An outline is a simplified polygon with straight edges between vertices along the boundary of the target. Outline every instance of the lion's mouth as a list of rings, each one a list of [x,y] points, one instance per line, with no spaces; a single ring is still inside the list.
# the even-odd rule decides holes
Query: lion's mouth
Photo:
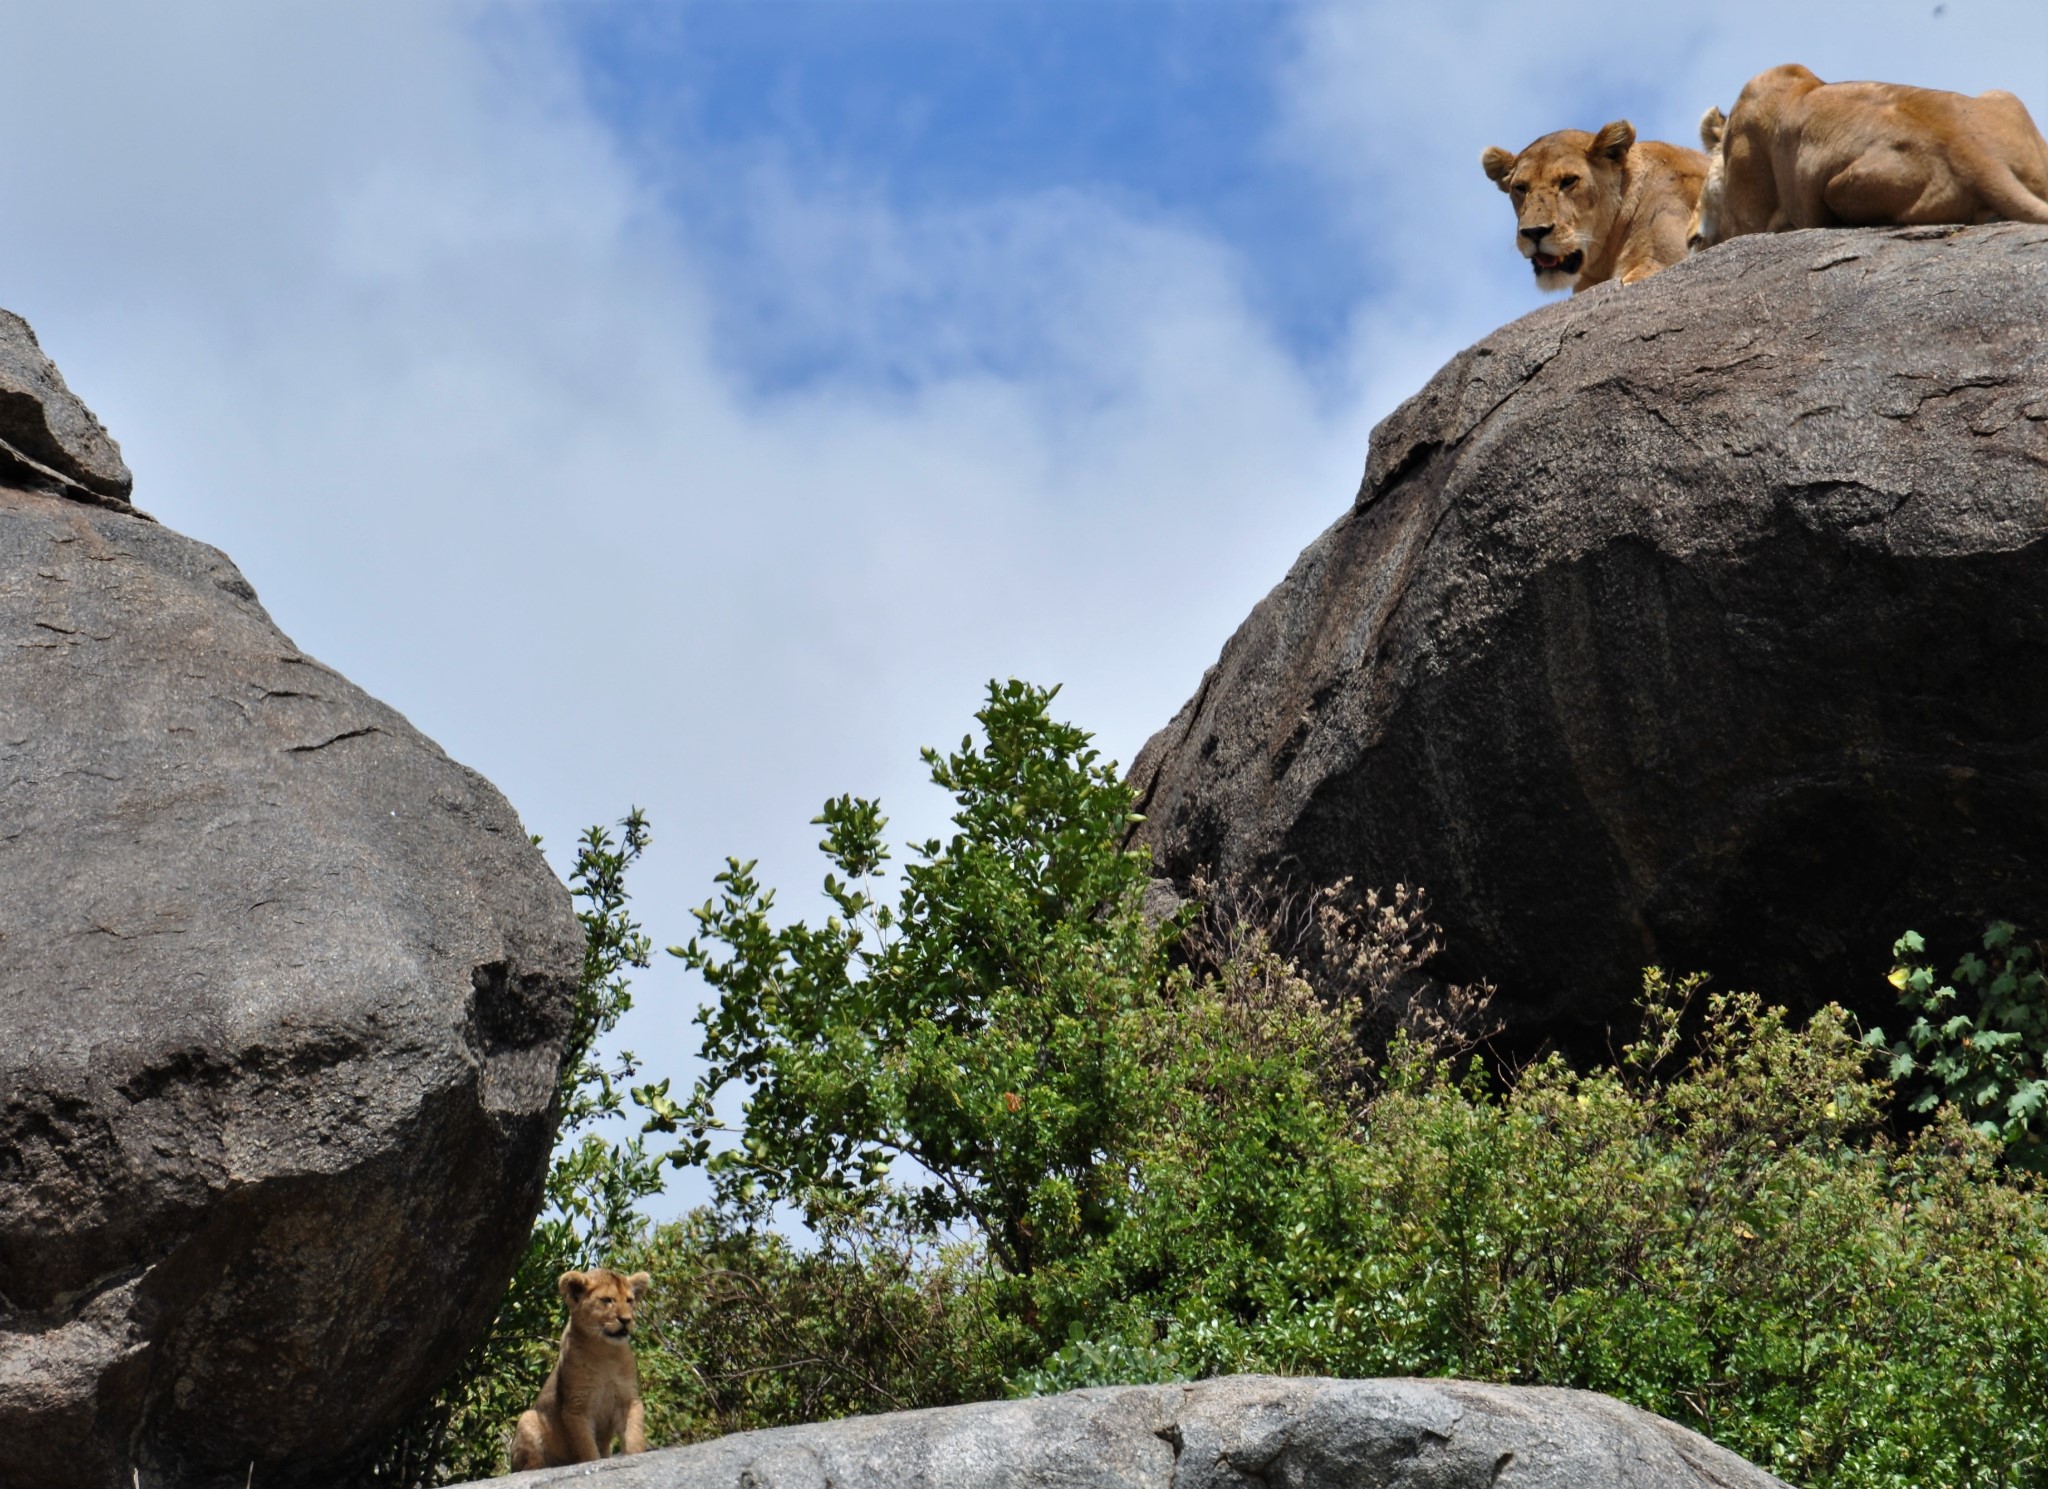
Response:
[[[1583,251],[1577,250],[1562,257],[1538,253],[1531,258],[1535,272],[1540,274],[1557,273],[1576,276],[1583,264]]]

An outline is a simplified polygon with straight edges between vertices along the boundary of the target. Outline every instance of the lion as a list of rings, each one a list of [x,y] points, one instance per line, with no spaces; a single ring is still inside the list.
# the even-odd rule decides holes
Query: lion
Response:
[[[1687,226],[1709,165],[1700,152],[1658,141],[1637,141],[1633,125],[1620,119],[1596,131],[1562,130],[1543,136],[1517,154],[1492,146],[1482,153],[1483,170],[1515,204],[1518,248],[1531,263],[1539,289],[1581,291],[1618,275],[1624,284],[1634,283],[1686,257]]]
[[[604,1267],[585,1272],[567,1271],[558,1280],[559,1291],[570,1312],[557,1361],[532,1407],[519,1418],[510,1447],[510,1467],[514,1471],[589,1462],[609,1455],[615,1438],[627,1455],[643,1452],[646,1446],[637,1371],[630,1343],[634,1306],[650,1290],[651,1276],[644,1271],[625,1276]]]
[[[1701,120],[1701,139],[1711,156],[1708,176],[1687,232],[1693,250],[1749,233],[1820,227],[1983,223],[2003,219],[2048,224],[2048,145],[2016,95],[1996,89],[1974,97],[1940,90],[1872,82],[1825,83],[1803,65],[1786,64],[1757,75],[1745,85],[1728,116],[1711,107]]]

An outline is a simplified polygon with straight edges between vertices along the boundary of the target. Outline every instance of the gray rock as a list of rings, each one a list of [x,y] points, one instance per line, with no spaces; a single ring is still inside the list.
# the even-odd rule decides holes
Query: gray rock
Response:
[[[419,1405],[481,1333],[537,1211],[581,940],[569,900],[497,790],[280,633],[225,555],[137,517],[49,495],[0,490],[0,1179],[0,1479],[8,1489],[236,1484],[322,1482],[322,1468]]]
[[[1446,975],[1494,979],[1512,1037],[1604,1051],[1646,964],[1703,970],[1804,1010],[1833,997],[1877,1019],[1895,1011],[1882,977],[1892,940],[1907,927],[1943,934],[1952,953],[1992,915],[2048,929],[2048,380],[2048,229],[1990,227],[1823,231],[1739,238],[1635,286],[1610,285],[1534,312],[1462,353],[1376,430],[1355,505],[1316,541],[1230,640],[1194,697],[1133,763],[1147,841],[1167,875],[1424,884],[1449,935]]]
[[[692,1446],[511,1477],[518,1486],[594,1481],[604,1489],[1467,1489],[1785,1489],[1781,1481],[1690,1431],[1601,1394],[1437,1380],[1342,1380],[1240,1376],[1177,1386],[1141,1386],[1078,1391],[1059,1396],[901,1413],[742,1434]]]
[[[94,504],[127,509],[133,482],[118,446],[92,413],[67,387],[60,373],[42,351],[32,329],[20,317],[0,309],[0,484],[50,491]]]

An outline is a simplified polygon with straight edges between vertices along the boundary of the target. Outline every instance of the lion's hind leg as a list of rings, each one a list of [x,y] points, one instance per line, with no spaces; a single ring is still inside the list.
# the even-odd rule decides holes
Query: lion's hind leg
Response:
[[[547,1466],[544,1428],[537,1410],[529,1409],[520,1416],[514,1432],[509,1457],[511,1471],[518,1472]]]
[[[1962,194],[1948,169],[1903,144],[1870,148],[1827,179],[1820,191],[1821,204],[1836,223],[1851,226],[1908,225],[1966,220],[1955,215],[1963,209]]]

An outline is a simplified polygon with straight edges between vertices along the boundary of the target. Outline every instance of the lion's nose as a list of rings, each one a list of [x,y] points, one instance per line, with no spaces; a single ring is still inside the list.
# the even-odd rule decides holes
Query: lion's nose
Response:
[[[1520,231],[1522,236],[1534,244],[1538,243],[1553,230],[1551,225],[1524,226]]]

